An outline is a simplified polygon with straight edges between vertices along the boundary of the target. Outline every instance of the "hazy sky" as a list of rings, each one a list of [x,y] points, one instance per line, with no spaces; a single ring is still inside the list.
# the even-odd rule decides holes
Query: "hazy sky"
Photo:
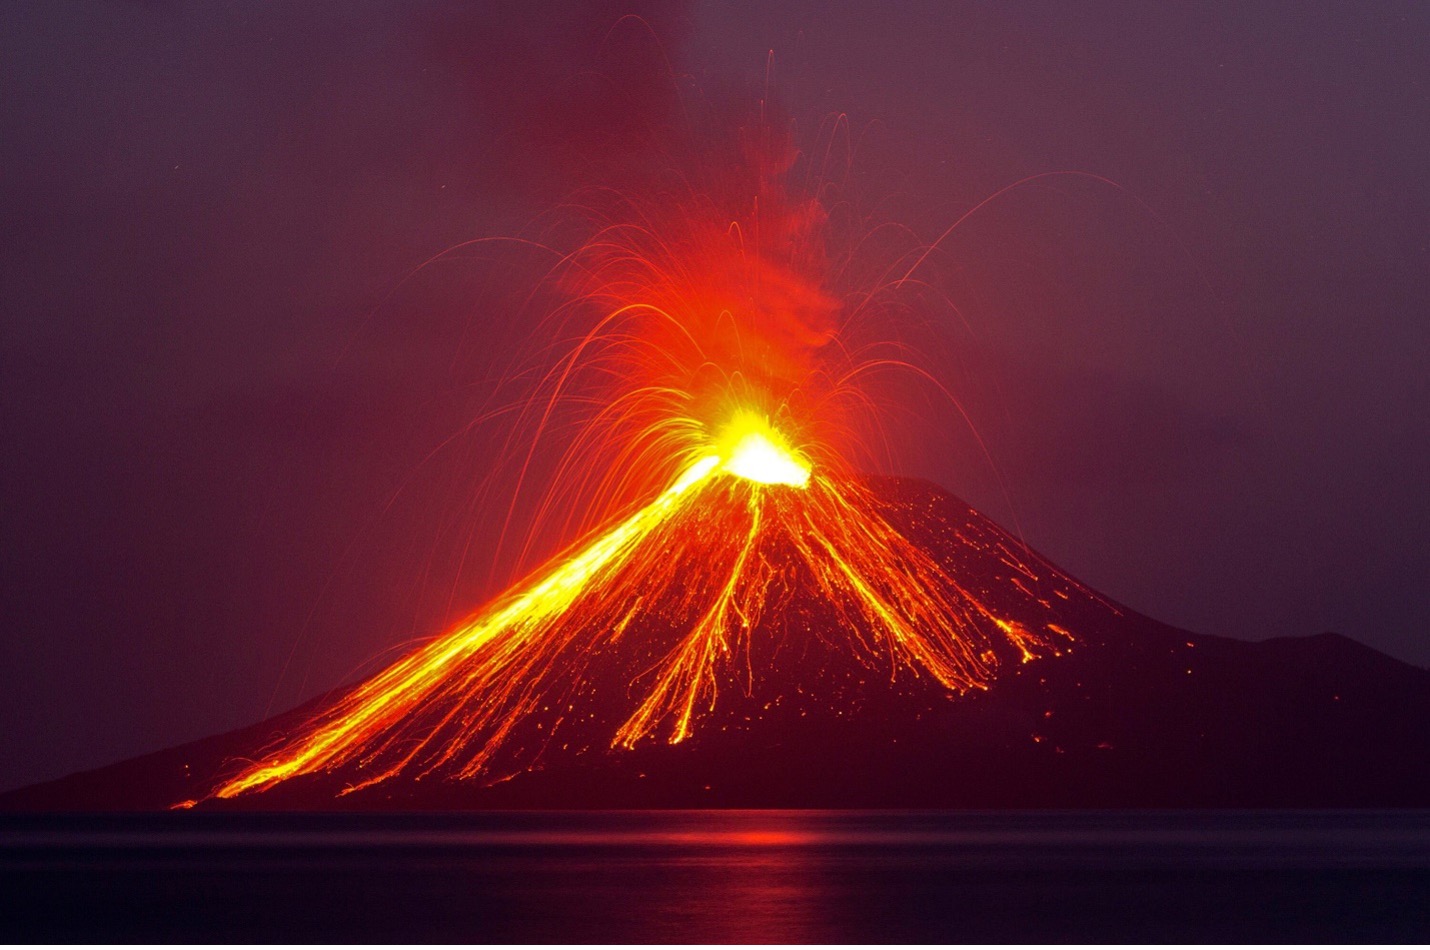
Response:
[[[582,154],[667,101],[621,58],[654,47],[619,14],[645,12],[688,100],[760,89],[772,48],[776,89],[807,142],[827,115],[845,113],[857,148],[849,182],[862,207],[930,238],[1006,184],[1048,171],[1080,171],[1020,188],[974,214],[945,244],[945,276],[966,322],[950,326],[948,373],[988,446],[991,466],[956,420],[933,409],[900,468],[932,478],[1008,525],[1074,575],[1139,611],[1197,631],[1255,639],[1336,630],[1417,665],[1430,664],[1430,401],[1425,370],[1430,353],[1430,5],[1369,5],[866,2],[639,4],[137,3],[7,5],[0,34],[0,200],[3,204],[4,637],[0,644],[0,788],[26,783],[246,724],[351,677],[372,659],[481,602],[509,566],[481,561],[492,513],[469,501],[482,446],[435,466],[422,461],[464,418],[492,358],[523,333],[485,302],[523,263],[438,267],[403,285],[412,267],[464,238],[515,232],[561,196]]]

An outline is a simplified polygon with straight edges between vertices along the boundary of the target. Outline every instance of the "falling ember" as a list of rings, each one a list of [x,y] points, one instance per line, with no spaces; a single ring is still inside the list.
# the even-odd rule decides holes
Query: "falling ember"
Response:
[[[879,312],[869,291],[839,319],[823,207],[792,192],[785,178],[795,159],[786,139],[761,123],[751,135],[740,129],[745,174],[680,199],[645,205],[627,198],[548,279],[570,301],[547,322],[570,347],[526,378],[536,380],[519,405],[514,444],[534,445],[574,411],[579,420],[541,508],[548,511],[572,484],[585,486],[596,510],[617,512],[475,615],[366,680],[210,793],[219,799],[264,791],[295,777],[342,771],[350,792],[400,776],[497,781],[536,764],[543,754],[595,736],[608,748],[628,749],[647,741],[683,742],[732,690],[748,695],[767,638],[817,638],[865,670],[894,682],[956,694],[989,688],[999,667],[1057,653],[1073,636],[1059,627],[999,615],[985,590],[970,589],[887,517],[887,507],[848,467],[839,446],[871,401],[855,384],[867,371],[905,365],[876,352],[857,362],[837,330]],[[819,604],[819,617],[799,616],[794,594]],[[523,481],[529,475],[534,449],[514,453]]]

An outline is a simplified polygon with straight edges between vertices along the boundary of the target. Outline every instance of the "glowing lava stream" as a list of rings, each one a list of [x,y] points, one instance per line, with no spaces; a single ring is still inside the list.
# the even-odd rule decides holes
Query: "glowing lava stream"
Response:
[[[688,737],[702,711],[713,710],[723,674],[767,611],[778,619],[781,599],[794,584],[821,597],[842,621],[850,649],[869,667],[929,676],[953,693],[986,687],[998,662],[1056,651],[1051,638],[997,618],[924,552],[889,525],[861,486],[818,473],[771,428],[737,419],[721,442],[695,461],[654,501],[570,552],[456,629],[430,642],[355,688],[261,759],[211,792],[221,799],[270,788],[291,777],[349,766],[360,770],[349,792],[409,771],[419,778],[438,769],[459,778],[501,778],[490,769],[518,726],[530,727],[539,715],[552,717],[536,729],[546,743],[566,718],[581,719],[582,679],[596,655],[613,650],[635,619],[665,622],[674,637],[649,672],[626,685],[627,694],[644,692],[611,735],[610,745],[629,748],[663,728],[672,744]],[[505,775],[526,766],[504,761]]]

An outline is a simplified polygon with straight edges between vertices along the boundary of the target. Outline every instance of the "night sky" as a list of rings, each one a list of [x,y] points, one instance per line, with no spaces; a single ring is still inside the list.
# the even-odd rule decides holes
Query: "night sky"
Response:
[[[863,208],[931,239],[979,201],[1027,175],[1078,170],[1020,188],[969,218],[946,243],[944,279],[966,322],[950,321],[945,369],[991,455],[947,409],[915,405],[894,469],[932,479],[984,510],[1090,586],[1155,618],[1200,632],[1254,639],[1337,631],[1412,663],[1430,665],[1430,390],[1430,46],[1429,5],[894,3],[432,3],[135,3],[6,5],[0,37],[0,200],[3,204],[4,633],[0,649],[0,789],[20,785],[250,723],[348,679],[493,595],[522,565],[493,551],[503,507],[472,494],[492,450],[479,434],[428,458],[471,414],[523,334],[497,303],[531,266],[515,257],[449,262],[403,280],[416,265],[463,239],[520,232],[617,148],[612,139],[668,120],[671,105],[759,94],[772,48],[776,87],[787,114],[811,141],[824,117],[845,112],[858,147],[849,181]]]

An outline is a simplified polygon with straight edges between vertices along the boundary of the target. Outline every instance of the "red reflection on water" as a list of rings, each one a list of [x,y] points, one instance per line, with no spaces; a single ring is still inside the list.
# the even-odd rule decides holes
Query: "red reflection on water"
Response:
[[[704,828],[670,835],[684,847],[669,869],[666,886],[658,889],[648,934],[652,940],[693,939],[714,943],[809,943],[822,941],[829,934],[830,894],[821,846],[825,838],[813,817],[796,813],[702,815]]]

